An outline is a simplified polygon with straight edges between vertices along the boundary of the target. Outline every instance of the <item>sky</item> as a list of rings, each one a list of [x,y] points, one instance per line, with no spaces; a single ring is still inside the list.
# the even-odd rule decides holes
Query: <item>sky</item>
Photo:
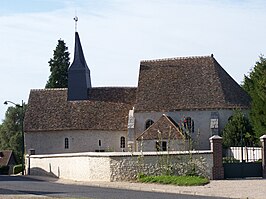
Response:
[[[240,85],[245,75],[248,75],[261,55],[265,55],[266,39],[266,1],[262,0],[24,0],[0,0],[0,92],[0,123],[4,119],[7,106],[1,103],[8,100],[21,105],[22,101],[27,103],[29,95],[31,89],[43,89],[50,74],[50,70],[48,62],[53,56],[53,52],[60,38],[64,40],[70,53],[71,61],[73,57],[73,52],[75,27],[73,18],[78,15],[78,30],[86,60],[91,72],[92,86],[96,87],[105,86],[137,86],[140,60],[195,56],[204,56],[214,54],[215,58],[220,64]]]

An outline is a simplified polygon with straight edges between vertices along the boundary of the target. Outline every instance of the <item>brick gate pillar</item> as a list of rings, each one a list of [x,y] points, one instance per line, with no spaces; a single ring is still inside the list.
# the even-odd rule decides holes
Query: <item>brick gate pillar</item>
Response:
[[[260,137],[260,140],[262,144],[262,172],[263,178],[266,178],[266,135],[264,135]]]
[[[224,179],[224,171],[222,159],[223,155],[222,154],[222,137],[218,136],[219,135],[215,135],[210,138],[209,138],[211,146],[211,149],[213,153],[213,161],[212,176],[212,180],[217,180]]]

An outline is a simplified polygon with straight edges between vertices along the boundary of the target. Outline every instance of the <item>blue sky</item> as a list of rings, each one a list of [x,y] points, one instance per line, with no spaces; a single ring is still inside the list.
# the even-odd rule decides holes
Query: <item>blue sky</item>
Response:
[[[50,73],[48,62],[51,57],[59,39],[63,39],[69,48],[70,55],[72,60],[74,40],[74,23],[73,19],[76,11],[79,18],[78,29],[87,63],[90,68],[93,86],[137,86],[139,67],[140,60],[149,59],[208,55],[212,54],[228,73],[240,84],[243,79],[244,75],[248,73],[258,59],[259,54],[265,54],[266,40],[266,28],[265,24],[266,14],[266,2],[261,0],[246,1],[228,0],[120,0],[30,0],[23,1],[18,0],[0,0],[0,63],[1,69],[0,78],[1,102],[8,100],[18,103],[22,100],[27,102],[30,89],[40,89],[44,87]],[[7,107],[0,103],[0,122],[3,118]]]

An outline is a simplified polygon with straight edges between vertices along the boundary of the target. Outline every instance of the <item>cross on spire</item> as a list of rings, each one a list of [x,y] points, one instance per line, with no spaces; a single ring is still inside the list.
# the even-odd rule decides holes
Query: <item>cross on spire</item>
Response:
[[[77,27],[78,17],[76,16],[73,18],[75,22],[75,32],[77,32]]]

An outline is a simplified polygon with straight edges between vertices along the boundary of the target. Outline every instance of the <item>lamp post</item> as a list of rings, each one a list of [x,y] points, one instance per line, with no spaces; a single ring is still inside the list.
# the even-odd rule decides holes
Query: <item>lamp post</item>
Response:
[[[21,119],[21,128],[22,144],[21,152],[22,158],[22,175],[24,175],[24,149],[25,151],[24,146],[24,138],[23,123],[23,113],[24,109],[23,104],[23,99],[21,105],[19,104],[17,104],[11,101],[5,101],[4,104],[7,105],[10,103],[16,106],[17,107],[21,108],[20,121]]]

